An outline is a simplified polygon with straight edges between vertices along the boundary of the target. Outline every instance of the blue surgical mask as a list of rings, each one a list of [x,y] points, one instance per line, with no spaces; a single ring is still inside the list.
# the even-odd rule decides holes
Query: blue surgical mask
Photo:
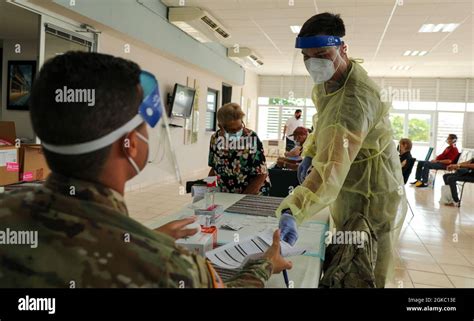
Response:
[[[228,132],[224,130],[226,138],[228,139],[230,138],[237,139],[237,140],[241,138],[243,134],[243,128],[238,131],[234,133],[228,133]]]

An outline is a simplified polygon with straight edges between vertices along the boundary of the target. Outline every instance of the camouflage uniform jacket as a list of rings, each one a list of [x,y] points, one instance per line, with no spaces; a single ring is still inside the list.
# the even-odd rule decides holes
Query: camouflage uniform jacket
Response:
[[[44,185],[31,191],[17,191],[0,195],[0,287],[19,287],[23,288],[40,287],[93,287],[163,287],[167,288],[230,287],[262,287],[271,274],[272,266],[269,260],[254,261],[245,266],[243,270],[224,284],[219,276],[205,258],[191,253],[182,247],[176,246],[172,238],[164,234],[151,230],[129,217],[122,195],[115,191],[100,184],[69,178],[52,173]],[[37,231],[37,248],[27,244],[12,244],[11,235],[20,231]]]

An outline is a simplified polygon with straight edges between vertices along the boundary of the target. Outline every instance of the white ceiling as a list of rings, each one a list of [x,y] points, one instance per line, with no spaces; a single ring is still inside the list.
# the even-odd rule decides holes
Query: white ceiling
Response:
[[[201,7],[218,19],[232,35],[228,47],[238,43],[240,47],[250,47],[263,57],[265,65],[259,69],[254,70],[259,74],[270,75],[307,75],[300,52],[294,49],[296,35],[291,32],[289,25],[301,25],[315,13],[329,12],[341,14],[346,26],[346,35],[344,39],[349,47],[349,53],[351,57],[364,59],[364,66],[371,76],[400,77],[474,77],[474,43],[473,22],[474,0],[294,0],[294,6],[289,6],[290,0],[185,0],[185,5]],[[418,33],[423,23],[462,23],[453,33]],[[423,57],[402,56],[406,50],[425,50],[429,53]],[[161,0],[166,6],[179,6],[179,0]],[[407,71],[390,69],[395,65],[408,65],[412,68]]]
[[[16,39],[31,40],[39,38],[39,17],[38,15],[12,4],[8,3],[4,0],[0,0],[0,39]]]

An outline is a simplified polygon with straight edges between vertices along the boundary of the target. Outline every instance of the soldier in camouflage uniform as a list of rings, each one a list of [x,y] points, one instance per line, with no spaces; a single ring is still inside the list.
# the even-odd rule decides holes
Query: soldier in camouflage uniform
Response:
[[[170,223],[162,227],[160,232],[151,230],[129,217],[123,196],[125,182],[136,174],[129,162],[130,157],[143,168],[146,163],[146,154],[135,132],[127,134],[131,147],[125,152],[120,139],[104,149],[84,155],[70,156],[58,155],[45,149],[45,155],[52,172],[43,186],[29,191],[18,191],[0,195],[0,227],[16,231],[38,231],[38,248],[32,248],[27,245],[0,244],[0,287],[56,287],[60,288],[87,287],[162,287],[172,288],[215,287],[262,287],[271,274],[291,267],[291,263],[283,259],[279,253],[279,231],[274,234],[274,243],[263,259],[250,262],[233,278],[224,283],[206,259],[174,244],[174,237],[183,236],[176,228],[189,224],[192,220]],[[36,133],[45,142],[57,144],[75,144],[96,139],[120,126],[135,115],[142,96],[139,84],[140,68],[135,63],[111,56],[93,53],[70,52],[54,58],[44,65],[34,86],[30,102],[32,122]],[[90,109],[85,102],[69,105],[53,102],[54,90],[65,85],[75,88],[86,88],[90,86],[96,89],[96,105]],[[147,136],[146,128],[143,124],[133,130]]]

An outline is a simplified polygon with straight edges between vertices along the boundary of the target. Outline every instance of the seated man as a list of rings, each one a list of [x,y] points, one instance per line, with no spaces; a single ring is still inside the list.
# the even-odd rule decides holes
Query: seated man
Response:
[[[456,161],[459,155],[459,152],[455,144],[457,140],[457,136],[454,134],[449,134],[446,142],[449,146],[444,150],[442,154],[438,155],[434,160],[428,161],[418,161],[416,173],[416,181],[410,183],[415,185],[417,187],[428,187],[429,171],[432,169],[446,169],[448,165],[449,165]]]
[[[295,141],[296,146],[291,150],[284,153],[285,157],[279,157],[277,160],[277,166],[281,168],[288,168],[292,170],[297,170],[298,166],[302,159],[301,155],[303,151],[303,146],[308,136],[308,130],[304,127],[299,127],[294,130],[293,135],[292,135]]]
[[[450,173],[443,175],[443,177],[445,184],[450,186],[451,193],[453,201],[444,205],[459,207],[460,205],[460,200],[458,195],[457,186],[457,182],[474,182],[474,157],[470,160],[462,163],[450,165],[446,168],[449,170],[456,170],[456,173]]]
[[[139,173],[146,165],[149,151],[147,125],[158,128],[166,124],[162,116],[158,84],[152,75],[142,71],[136,63],[104,54],[77,52],[70,52],[57,56],[45,63],[34,83],[30,99],[30,114],[34,130],[42,142],[45,156],[52,173],[43,186],[31,191],[0,194],[0,226],[15,231],[35,231],[37,236],[37,249],[26,245],[0,245],[0,287],[53,287],[57,288],[82,287],[164,287],[169,288],[190,287],[261,287],[271,274],[291,267],[291,263],[280,257],[279,232],[275,233],[272,246],[263,259],[250,262],[238,276],[224,284],[210,264],[202,257],[175,245],[175,239],[195,234],[197,230],[181,230],[185,226],[194,222],[194,218],[170,222],[155,232],[129,217],[124,198],[125,183]],[[65,86],[82,90],[88,88],[95,91],[95,105],[90,107],[87,102],[57,102],[55,92]]]

